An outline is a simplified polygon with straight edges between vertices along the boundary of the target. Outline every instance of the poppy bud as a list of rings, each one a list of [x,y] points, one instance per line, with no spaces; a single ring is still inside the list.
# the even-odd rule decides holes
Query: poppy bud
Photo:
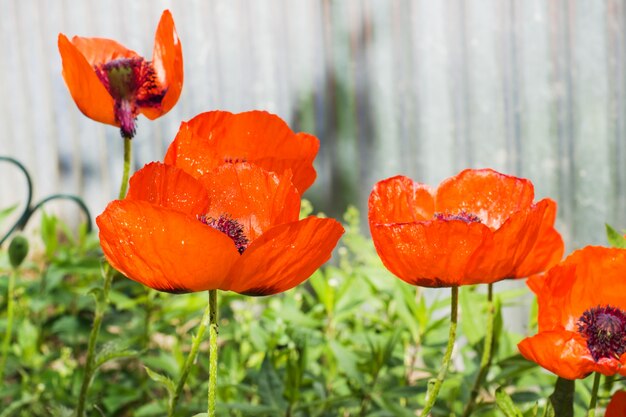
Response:
[[[29,245],[28,241],[25,237],[21,236],[16,236],[11,242],[9,246],[9,256],[10,262],[13,268],[18,268],[22,263],[26,257],[28,253],[29,249]]]

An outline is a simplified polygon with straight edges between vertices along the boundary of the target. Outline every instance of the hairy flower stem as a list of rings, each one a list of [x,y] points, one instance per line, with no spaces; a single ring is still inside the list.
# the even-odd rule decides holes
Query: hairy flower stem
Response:
[[[487,305],[487,316],[486,331],[482,356],[481,358],[480,367],[473,385],[468,402],[464,410],[462,417],[469,417],[474,409],[478,395],[490,368],[492,360],[492,354],[494,342],[494,322],[495,310],[493,300],[493,284],[488,284]]]
[[[132,137],[124,137],[124,158],[123,173],[122,180],[119,193],[119,198],[121,201],[125,197],[127,192],[128,184],[130,173],[131,162],[132,156]]]
[[[102,266],[102,274],[104,278],[104,285],[102,291],[96,295],[96,305],[93,323],[88,343],[88,349],[85,364],[85,368],[77,406],[75,416],[80,417],[84,417],[86,399],[88,390],[93,378],[95,370],[95,349],[101,326],[104,315],[108,306],[108,296],[114,276],[114,271],[107,262]]]
[[[7,321],[5,334],[3,339],[0,362],[0,386],[2,386],[4,379],[4,374],[12,333],[12,328],[14,313],[14,291],[17,269],[15,267],[10,274],[7,295]]]
[[[217,354],[218,356],[217,347],[218,326],[217,317],[217,290],[210,290],[209,293],[210,319],[210,331],[209,366],[208,398],[208,417],[215,417],[217,380]]]
[[[197,330],[197,334],[192,337],[192,343],[190,351],[186,359],[178,381],[176,387],[175,391],[169,402],[168,417],[173,417],[175,411],[176,405],[184,387],[185,383],[195,359],[208,324],[212,307],[211,298],[211,291],[209,291],[209,302],[206,307]]]
[[[442,364],[436,379],[433,383],[429,382],[426,397],[426,403],[419,417],[426,417],[434,405],[439,392],[447,373],[451,359],[453,349],[455,342],[458,318],[458,287],[451,287],[451,306],[449,335],[447,345]]]
[[[596,405],[598,393],[600,382],[601,375],[599,372],[595,372],[594,377],[593,385],[591,394],[591,398],[587,414],[586,413],[587,417],[594,417],[595,415]]]

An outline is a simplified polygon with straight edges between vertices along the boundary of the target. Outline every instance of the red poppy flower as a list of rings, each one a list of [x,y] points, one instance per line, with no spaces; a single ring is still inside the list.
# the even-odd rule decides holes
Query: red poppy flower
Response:
[[[123,137],[134,137],[136,118],[139,112],[150,119],[155,119],[168,112],[178,102],[183,82],[183,69],[182,48],[170,13],[167,9],[163,13],[156,32],[152,61],[147,61],[135,52],[110,39],[73,37],[71,43],[65,35],[59,34],[58,45],[62,60],[64,79],[73,98],[80,110],[87,116],[97,121],[120,127]]]
[[[622,417],[626,416],[626,391],[621,390],[614,393],[606,409],[605,417]]]
[[[170,146],[164,159],[165,163],[178,166],[192,175],[197,177],[216,168],[225,162],[250,162],[272,172],[282,173],[287,170],[291,170],[293,174],[293,183],[302,195],[315,181],[316,174],[313,163],[319,148],[319,140],[308,133],[295,133],[277,116],[261,111],[252,111],[236,114],[224,111],[211,111],[199,115],[187,122],[183,122],[175,139]]]
[[[393,273],[410,284],[428,287],[443,287],[495,282],[507,278],[524,277],[544,270],[559,261],[563,252],[563,241],[553,226],[556,213],[556,204],[548,198],[533,204],[534,192],[532,183],[527,180],[505,175],[489,169],[464,171],[442,182],[436,191],[403,176],[392,177],[376,184],[369,198],[369,224],[375,247],[385,266]]]
[[[523,356],[565,379],[585,378],[589,373],[596,371],[606,375],[620,374],[626,376],[626,301],[624,295],[626,291],[626,250],[600,247],[586,247],[573,253],[561,263],[551,269],[545,275],[529,277],[527,284],[537,296],[539,310],[538,315],[538,334],[521,341],[518,347]]]
[[[130,189],[126,199],[113,201],[96,220],[100,230],[100,240],[105,255],[110,264],[129,278],[160,291],[175,292],[186,292],[216,289],[229,290],[248,295],[267,295],[285,291],[301,283],[330,258],[331,253],[343,231],[342,226],[333,219],[310,217],[299,221],[300,197],[291,180],[290,171],[278,175],[247,163],[225,164],[197,179],[177,167],[159,163],[151,163],[135,174],[130,181]]]

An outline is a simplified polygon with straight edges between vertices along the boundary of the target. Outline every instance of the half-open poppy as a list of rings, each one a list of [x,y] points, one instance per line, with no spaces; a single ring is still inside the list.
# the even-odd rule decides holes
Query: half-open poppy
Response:
[[[155,119],[168,112],[177,103],[183,84],[183,62],[181,46],[170,11],[164,10],[156,32],[152,60],[147,61],[135,52],[110,39],[96,38],[89,38],[74,36],[71,41],[63,34],[59,34],[58,45],[62,60],[64,78],[70,92],[79,109],[87,116],[97,121],[120,127],[122,135],[127,138],[133,137],[136,129],[136,118],[139,112],[150,119]]]
[[[236,114],[225,111],[212,111],[200,114],[187,122],[183,122],[175,139],[170,146],[164,159],[165,163],[178,166],[196,177],[210,171],[224,163],[237,162],[250,162],[263,168],[280,174],[287,170],[291,170],[293,174],[293,183],[302,195],[313,184],[316,174],[313,163],[319,148],[318,138],[306,133],[294,133],[281,118],[275,115],[262,111],[252,111]]]
[[[525,277],[542,271],[557,263],[563,255],[563,241],[553,226],[556,214],[556,203],[549,198],[533,203],[534,189],[531,181],[502,174],[490,169],[468,169],[442,182],[436,191],[404,176],[397,176],[381,181],[375,185],[369,199],[369,224],[375,247],[385,266],[398,277],[411,284],[428,287],[445,287],[494,282],[507,278]]]
[[[177,167],[160,163],[150,163],[131,178],[127,199],[112,201],[96,221],[100,229],[100,240],[105,255],[110,264],[129,278],[155,289],[170,292],[185,292],[221,289],[251,295],[267,295],[285,291],[301,283],[329,258],[344,229],[336,220],[311,216],[299,221],[300,196],[292,182],[290,170],[278,175],[248,163],[225,164],[196,179]]]
[[[518,347],[523,356],[563,378],[570,379],[583,378],[595,371],[607,375],[619,374],[626,376],[626,283],[626,250],[611,248],[589,246],[574,252],[562,262],[552,268],[544,275],[537,275],[528,279],[527,284],[537,296],[538,306],[538,333],[521,341]]]
[[[626,391],[621,390],[614,393],[609,403],[606,408],[605,417],[622,417],[626,416]]]

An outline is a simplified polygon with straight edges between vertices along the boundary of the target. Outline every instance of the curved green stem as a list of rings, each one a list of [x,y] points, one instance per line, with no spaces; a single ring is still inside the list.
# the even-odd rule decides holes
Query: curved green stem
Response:
[[[4,374],[12,333],[12,328],[14,313],[14,291],[17,269],[14,268],[10,274],[7,295],[7,323],[2,345],[2,355],[0,359],[0,386],[2,386],[4,382]]]
[[[9,162],[17,166],[24,175],[27,181],[27,196],[25,205],[23,211],[18,219],[0,240],[0,247],[14,231],[23,229],[35,211],[51,200],[60,199],[64,199],[73,201],[78,204],[80,208],[86,216],[87,228],[88,233],[92,231],[91,215],[83,200],[76,196],[65,194],[55,194],[45,198],[33,206],[31,206],[33,195],[32,179],[27,169],[18,161],[13,158],[0,156],[0,161],[4,161]]]
[[[127,193],[128,184],[130,173],[131,162],[132,156],[132,137],[124,137],[124,157],[123,174],[118,199],[123,200]]]
[[[27,221],[31,214],[30,209],[31,204],[33,196],[33,190],[32,179],[28,171],[24,165],[15,159],[10,157],[0,156],[0,161],[8,162],[14,165],[22,172],[26,179],[27,183],[27,196],[23,211],[19,218],[7,232],[0,240],[0,246],[4,243],[9,236],[16,230],[23,226]]]
[[[63,199],[72,201],[76,203],[84,214],[85,214],[87,227],[87,233],[91,232],[92,228],[91,214],[88,208],[82,199],[76,196],[67,194],[54,194],[43,199],[33,206],[30,210],[29,217],[37,210],[49,201]],[[19,227],[21,228],[24,227],[25,223]]]
[[[595,415],[596,405],[597,401],[598,391],[600,383],[601,374],[597,371],[594,375],[593,388],[592,386],[591,398],[588,411],[586,415],[588,416],[586,417],[594,417]]]
[[[494,341],[494,322],[495,312],[493,300],[493,284],[488,284],[487,305],[487,316],[486,331],[482,356],[481,358],[480,367],[470,393],[470,397],[462,415],[462,417],[469,417],[473,411],[476,404],[476,400],[480,391],[480,389],[488,373],[492,360],[492,356]]]
[[[208,417],[215,417],[217,380],[217,363],[218,358],[217,343],[218,330],[217,315],[217,290],[209,290],[210,320],[210,328],[209,369],[208,396]]]
[[[197,330],[197,334],[192,339],[192,346],[183,366],[175,391],[169,402],[168,413],[168,417],[173,417],[178,399],[179,399],[192,366],[195,360],[199,347],[202,340],[208,324],[209,324],[211,310],[213,306],[211,302],[211,291],[209,291],[209,302],[206,307]]]
[[[96,298],[96,305],[94,319],[89,339],[87,355],[85,362],[85,368],[75,416],[77,417],[83,417],[85,410],[85,406],[87,394],[90,385],[95,371],[95,355],[96,345],[100,330],[104,314],[108,304],[108,297],[114,274],[114,272],[108,263],[103,265],[102,271],[104,279],[104,286],[102,291]]]
[[[423,417],[427,416],[434,405],[441,387],[446,376],[449,366],[455,341],[458,318],[458,287],[451,287],[451,306],[449,335],[446,349],[440,370],[436,379],[431,386],[430,381],[426,396],[426,403],[419,417]]]

